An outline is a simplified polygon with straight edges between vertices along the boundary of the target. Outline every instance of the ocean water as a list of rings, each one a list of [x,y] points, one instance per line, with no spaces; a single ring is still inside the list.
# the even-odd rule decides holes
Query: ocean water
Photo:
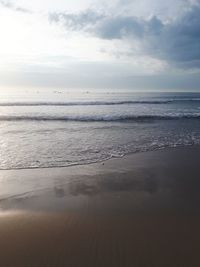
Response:
[[[72,91],[66,90],[46,90],[5,90],[0,93],[0,169],[41,168],[49,167],[68,166],[103,161],[113,157],[121,157],[130,153],[160,149],[171,147],[200,144],[200,93],[155,93],[113,92],[106,90],[76,90]]]

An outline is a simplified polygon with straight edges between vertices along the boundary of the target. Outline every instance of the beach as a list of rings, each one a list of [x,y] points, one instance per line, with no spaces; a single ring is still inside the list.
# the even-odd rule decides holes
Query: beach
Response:
[[[199,228],[200,218],[200,210],[199,177],[200,169],[199,162],[200,146],[195,146],[188,147],[170,148],[160,150],[131,154],[124,157],[86,165],[63,168],[54,168],[11,170],[0,170],[1,199],[0,230],[0,266],[114,266],[200,266],[199,252],[200,232]]]
[[[75,0],[71,1],[37,0],[0,0],[0,223],[0,267],[200,267],[200,0],[175,0],[169,1],[143,0],[139,1],[123,0]]]
[[[124,0],[75,0],[71,1],[37,0],[0,0],[0,223],[0,267],[200,267],[200,0],[177,0],[167,1],[145,0],[138,1]]]

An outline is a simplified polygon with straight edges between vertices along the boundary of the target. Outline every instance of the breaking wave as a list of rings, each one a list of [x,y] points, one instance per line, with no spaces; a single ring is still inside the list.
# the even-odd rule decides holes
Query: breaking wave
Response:
[[[69,115],[63,116],[44,116],[40,115],[36,116],[31,116],[27,115],[21,116],[0,116],[0,121],[72,121],[89,122],[108,121],[106,122],[117,121],[131,121],[140,122],[156,120],[170,120],[191,119],[200,119],[200,114],[185,114],[180,115],[140,115],[136,116],[132,115],[109,115],[111,116],[105,115],[94,115],[86,116],[88,115],[72,116],[67,116]]]
[[[178,99],[158,100],[133,100],[113,101],[79,101],[59,102],[33,102],[0,102],[0,106],[84,106],[113,105],[123,105],[130,104],[128,105],[135,104],[167,104],[177,102],[200,102],[200,98],[196,98],[188,99],[182,98],[184,99]]]

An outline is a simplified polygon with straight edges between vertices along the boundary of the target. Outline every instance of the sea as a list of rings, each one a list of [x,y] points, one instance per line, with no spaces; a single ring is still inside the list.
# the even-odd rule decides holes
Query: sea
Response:
[[[18,169],[41,168],[59,167],[88,164],[107,160],[111,158],[123,157],[128,154],[162,149],[171,147],[196,145],[200,144],[200,93],[191,93],[137,92],[121,90],[114,90],[104,89],[100,90],[90,89],[71,90],[63,89],[20,89],[10,90],[6,89],[0,91],[0,169]]]

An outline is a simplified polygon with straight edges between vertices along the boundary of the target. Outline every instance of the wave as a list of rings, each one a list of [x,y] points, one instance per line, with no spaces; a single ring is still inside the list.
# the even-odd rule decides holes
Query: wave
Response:
[[[163,104],[170,103],[170,101],[166,100],[154,100],[144,100],[132,101],[126,100],[128,101],[79,101],[61,102],[0,102],[0,106],[87,106],[106,105],[116,105],[135,104]]]
[[[27,115],[23,116],[0,116],[0,121],[69,121],[90,122],[98,122],[103,121],[107,122],[118,121],[132,121],[139,122],[157,120],[170,120],[191,119],[200,119],[200,114],[188,114],[184,115],[139,115],[138,116],[132,115],[113,115],[109,116],[105,115],[101,116],[97,115],[97,116],[93,115],[89,116],[79,115],[81,116],[31,116]]]
[[[130,104],[128,105],[135,104],[166,104],[178,102],[200,102],[200,98],[187,99],[183,98],[184,99],[177,99],[157,100],[135,100],[111,101],[79,101],[59,102],[40,102],[0,102],[0,106],[87,106],[106,105],[123,105]]]
[[[51,165],[45,164],[41,164],[33,166],[28,165],[26,164],[23,166],[17,166],[19,165],[11,166],[0,166],[0,170],[6,171],[9,170],[25,170],[42,169],[63,168],[85,165],[92,165],[90,164],[105,162],[111,159],[118,158],[122,158],[125,156],[137,153],[143,152],[147,152],[161,150],[168,148],[188,147],[190,146],[199,145],[199,142],[195,142],[187,143],[189,142],[184,143],[184,141],[182,144],[178,143],[164,144],[151,146],[142,147],[138,148],[138,147],[132,150],[128,150],[121,153],[120,154],[112,153],[107,154],[107,156],[101,157],[97,159],[84,159],[86,160],[72,162],[68,164],[67,161],[63,160],[63,164],[57,164],[58,162],[57,161],[53,161]],[[25,197],[29,194],[37,191],[42,191],[47,189],[49,188],[40,188],[42,189],[38,189],[21,193],[15,195],[4,197],[0,199],[0,202],[3,201],[14,198],[19,197]]]

